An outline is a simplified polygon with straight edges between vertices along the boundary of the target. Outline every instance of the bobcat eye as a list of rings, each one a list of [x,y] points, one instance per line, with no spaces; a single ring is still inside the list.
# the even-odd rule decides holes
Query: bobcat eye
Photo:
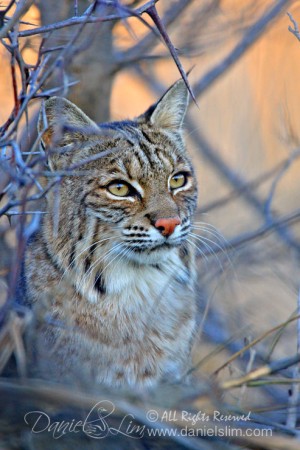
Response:
[[[123,197],[128,196],[130,193],[130,187],[126,184],[122,182],[113,182],[107,186],[107,190],[112,194],[116,196]]]
[[[178,173],[171,177],[169,184],[171,189],[174,190],[178,188],[182,187],[186,184],[187,180],[187,178],[186,174],[182,173]]]

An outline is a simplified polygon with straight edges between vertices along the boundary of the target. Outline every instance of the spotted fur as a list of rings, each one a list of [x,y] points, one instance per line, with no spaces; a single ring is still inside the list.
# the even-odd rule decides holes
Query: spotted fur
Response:
[[[51,170],[64,173],[60,185],[48,193],[47,208],[42,227],[28,247],[25,264],[26,291],[37,320],[36,330],[33,334],[39,375],[61,380],[90,380],[112,386],[151,386],[165,378],[178,379],[187,371],[189,355],[194,331],[196,310],[194,296],[194,252],[187,239],[197,199],[197,189],[192,165],[186,153],[182,133],[182,125],[188,102],[188,96],[184,83],[179,80],[162,98],[159,102],[135,120],[97,125],[74,105],[65,99],[54,97],[48,100],[40,116],[39,125]],[[181,222],[170,236],[164,236],[155,224],[158,219],[178,216]],[[107,188],[113,180],[122,180],[130,186],[131,194],[125,197],[116,197]],[[171,192],[169,184],[171,176],[179,172],[185,175],[185,185]]]

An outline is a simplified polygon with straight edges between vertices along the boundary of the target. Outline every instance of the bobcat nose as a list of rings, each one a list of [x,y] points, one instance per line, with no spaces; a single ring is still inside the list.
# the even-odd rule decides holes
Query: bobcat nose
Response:
[[[174,231],[176,226],[182,223],[179,217],[177,216],[178,217],[166,218],[162,218],[157,220],[154,224],[155,228],[164,236],[167,237],[171,235]]]

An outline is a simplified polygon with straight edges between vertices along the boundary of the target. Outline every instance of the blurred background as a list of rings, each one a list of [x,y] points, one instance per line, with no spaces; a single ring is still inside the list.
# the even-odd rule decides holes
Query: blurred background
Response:
[[[186,138],[188,149],[195,166],[200,194],[195,233],[203,237],[202,241],[195,240],[199,253],[199,339],[194,352],[195,365],[199,364],[201,373],[210,374],[245,344],[292,317],[298,309],[300,242],[300,83],[300,41],[287,27],[295,27],[287,14],[300,23],[300,1],[202,0],[161,0],[156,3],[158,13],[185,70],[193,69],[188,78],[197,99],[197,106],[192,100],[186,122]],[[34,2],[23,17],[19,30],[19,50],[30,71],[37,71],[37,64],[53,65],[49,75],[29,104],[27,121],[24,113],[14,135],[22,152],[28,152],[36,139],[35,118],[40,105],[40,92],[68,97],[97,122],[135,117],[148,108],[180,75],[167,47],[159,35],[157,26],[147,12],[141,16],[140,9],[147,3],[142,1],[98,2],[93,11],[95,17],[118,15],[121,19],[87,24],[79,36],[72,42],[78,26],[62,27],[31,35],[28,31],[80,16],[96,3],[86,1],[53,0],[49,2]],[[294,355],[297,351],[296,321],[266,338],[219,373],[219,379],[242,375],[248,369],[275,359]],[[12,78],[12,51],[2,45],[0,49],[0,121],[3,126],[16,106],[15,92],[25,94],[20,67],[16,65],[15,88]],[[10,267],[15,256],[17,218],[4,214],[0,219],[0,240],[2,286],[1,299],[5,303]],[[288,387],[267,388],[264,394],[266,404],[287,402]],[[261,401],[261,392],[249,390],[242,395],[242,406],[247,407]],[[127,17],[125,13],[134,8],[137,17]],[[231,403],[236,401],[236,392],[227,395]],[[1,10],[5,9],[7,2],[1,2]],[[15,6],[6,15],[12,17]],[[60,60],[57,55],[64,50]],[[0,206],[5,204],[5,195]]]

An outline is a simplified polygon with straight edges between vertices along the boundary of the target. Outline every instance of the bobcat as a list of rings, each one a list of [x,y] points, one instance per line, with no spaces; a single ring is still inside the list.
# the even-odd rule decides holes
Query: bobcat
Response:
[[[29,244],[25,259],[26,300],[31,304],[36,319],[36,327],[32,332],[37,372],[40,376],[57,380],[81,380],[116,387],[121,386],[150,387],[165,379],[179,380],[188,369],[189,356],[195,330],[196,305],[194,292],[195,270],[194,252],[187,238],[197,201],[197,187],[192,165],[186,153],[182,133],[182,125],[188,102],[188,93],[182,79],[171,87],[158,102],[135,120],[109,123],[97,125],[72,103],[63,98],[53,97],[47,100],[39,118],[39,130],[51,170],[62,175],[59,188],[50,190],[47,196],[47,207],[41,229]]]

